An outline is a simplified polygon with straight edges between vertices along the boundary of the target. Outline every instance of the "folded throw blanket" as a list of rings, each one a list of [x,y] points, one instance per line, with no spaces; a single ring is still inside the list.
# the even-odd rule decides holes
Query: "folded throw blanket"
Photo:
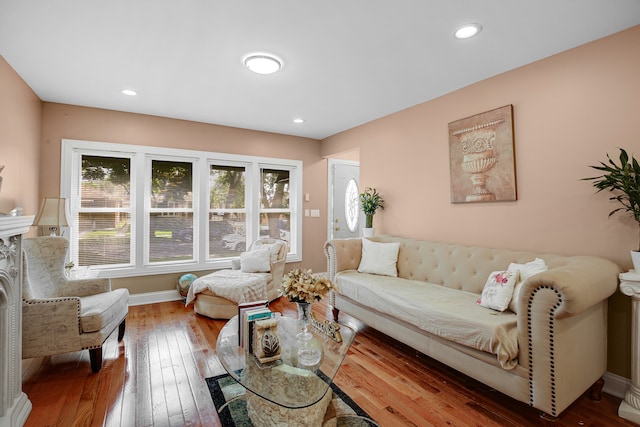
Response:
[[[199,278],[194,281],[189,289],[185,305],[187,306],[196,299],[196,294],[209,290],[217,296],[239,303],[262,300],[267,299],[267,283],[271,275],[268,273],[244,273],[239,270],[220,270]]]
[[[337,274],[334,282],[337,292],[366,306],[404,321],[432,334],[459,344],[495,355],[501,367],[507,370],[516,368],[518,360],[517,323],[516,315],[509,311],[499,312],[483,307],[475,302],[480,295],[425,282],[370,274],[359,273],[354,270],[346,270]]]

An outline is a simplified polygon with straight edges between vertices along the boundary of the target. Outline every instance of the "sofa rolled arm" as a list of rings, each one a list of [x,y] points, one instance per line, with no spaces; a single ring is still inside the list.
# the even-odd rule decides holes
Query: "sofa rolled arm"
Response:
[[[530,405],[554,417],[600,378],[606,370],[606,301],[617,289],[617,278],[621,269],[615,264],[605,259],[586,256],[569,257],[559,265],[550,264],[550,268],[527,279],[523,284],[518,299],[518,343],[520,351],[519,365],[529,371],[529,391]],[[578,339],[586,336],[590,339]]]
[[[324,247],[325,255],[327,258],[327,269],[330,279],[333,281],[337,273],[344,270],[357,269],[360,263],[362,254],[362,241],[358,238],[354,238],[350,239],[334,239],[326,242]]]
[[[587,256],[576,256],[570,258],[571,261],[563,265],[552,268],[533,276],[523,283],[517,304],[519,313],[524,313],[529,305],[532,294],[541,287],[546,287],[555,291],[559,299],[558,305],[554,311],[554,317],[559,318],[568,317],[582,312],[608,298],[616,291],[618,284],[617,277],[622,270],[617,264],[602,258]]]
[[[108,278],[88,278],[84,279],[68,280],[60,289],[61,296],[70,297],[76,296],[81,297],[88,296],[111,291],[111,280]]]

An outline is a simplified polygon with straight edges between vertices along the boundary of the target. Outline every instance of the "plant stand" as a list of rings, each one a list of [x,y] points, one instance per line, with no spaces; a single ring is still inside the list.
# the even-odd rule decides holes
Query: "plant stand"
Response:
[[[624,399],[621,403],[618,410],[618,415],[623,418],[632,421],[636,423],[640,423],[640,353],[638,347],[640,344],[640,338],[638,335],[640,332],[640,274],[633,270],[628,271],[630,272],[620,274],[620,289],[623,294],[632,297],[632,305],[631,358],[631,385],[627,391]]]

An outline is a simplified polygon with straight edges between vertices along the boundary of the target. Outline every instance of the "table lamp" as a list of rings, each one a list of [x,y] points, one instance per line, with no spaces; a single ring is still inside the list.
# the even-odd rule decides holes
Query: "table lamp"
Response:
[[[45,197],[42,201],[39,211],[32,225],[35,226],[48,226],[50,231],[50,236],[57,236],[60,228],[69,226],[66,213],[67,207],[66,198]]]

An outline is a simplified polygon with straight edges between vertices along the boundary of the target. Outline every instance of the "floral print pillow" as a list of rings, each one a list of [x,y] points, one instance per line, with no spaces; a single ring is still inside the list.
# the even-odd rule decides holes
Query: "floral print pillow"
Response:
[[[478,304],[484,307],[499,311],[505,311],[508,307],[512,297],[518,276],[518,270],[514,271],[495,271],[491,273],[483,289],[482,295],[477,301]]]

